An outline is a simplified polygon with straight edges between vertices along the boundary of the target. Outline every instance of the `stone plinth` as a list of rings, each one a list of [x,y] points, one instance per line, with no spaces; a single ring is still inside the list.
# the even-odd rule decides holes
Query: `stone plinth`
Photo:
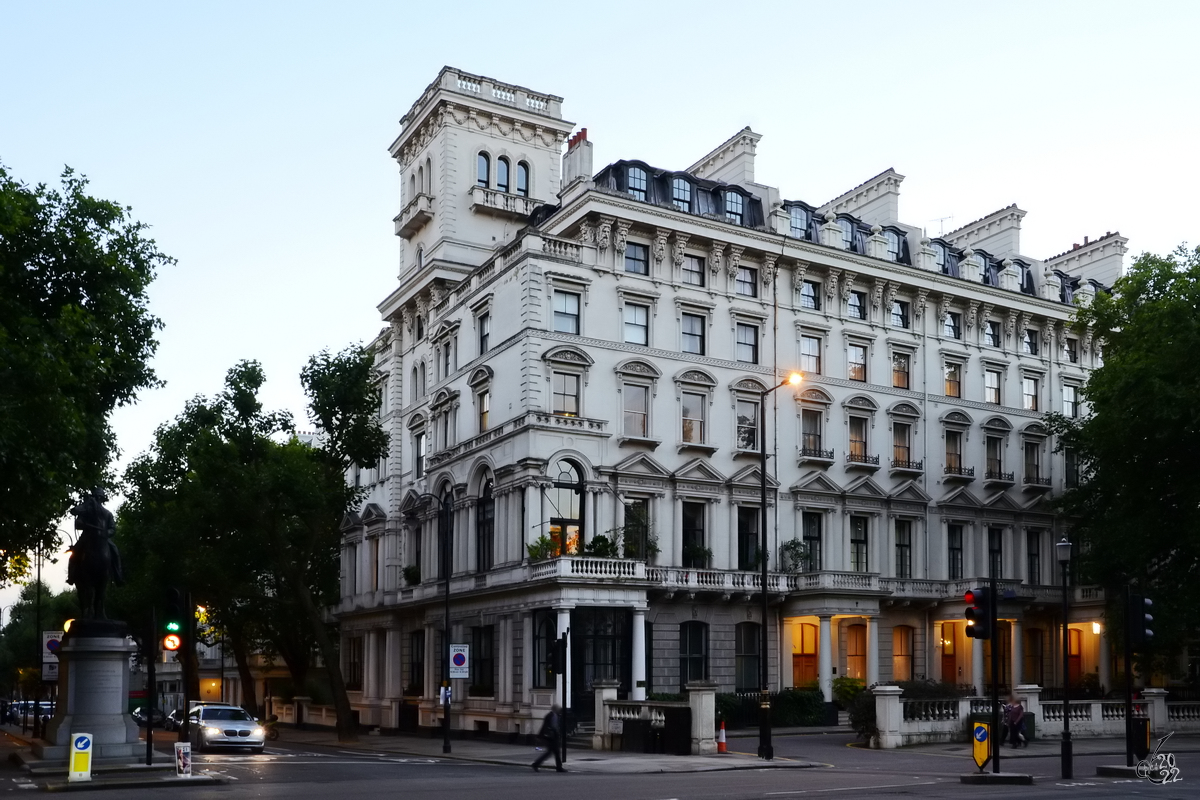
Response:
[[[129,643],[126,623],[103,620],[77,620],[64,638],[59,652],[60,668],[58,698],[55,717],[47,724],[44,738],[33,743],[33,755],[47,762],[66,762],[72,736],[75,732],[87,732],[94,736],[94,758],[99,762],[135,759],[144,749],[137,726],[127,712],[129,685],[129,655],[137,649]]]

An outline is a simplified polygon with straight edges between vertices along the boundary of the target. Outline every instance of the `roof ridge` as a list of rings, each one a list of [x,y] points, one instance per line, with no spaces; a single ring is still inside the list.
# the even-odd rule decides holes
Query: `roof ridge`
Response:
[[[1122,238],[1119,231],[1106,232],[1104,236],[1089,241],[1085,235],[1085,243],[1081,245],[1076,242],[1071,249],[1045,259],[1045,263],[1049,263],[1062,257],[1091,246],[1111,238],[1116,237]]]
[[[937,238],[945,238],[981,222],[1002,212],[1013,209],[1020,210],[1016,202],[991,212],[977,219],[967,223]]]

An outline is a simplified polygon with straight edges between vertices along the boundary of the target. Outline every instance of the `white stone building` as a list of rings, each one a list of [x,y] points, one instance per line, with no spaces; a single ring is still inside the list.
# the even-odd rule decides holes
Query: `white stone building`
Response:
[[[833,678],[938,679],[983,687],[989,645],[1002,647],[1001,685],[1061,683],[1061,585],[1053,545],[1065,533],[1046,500],[1073,478],[1069,456],[1057,452],[1040,419],[1049,410],[1079,414],[1079,388],[1100,356],[1089,332],[1071,327],[1072,302],[1086,302],[1120,273],[1126,239],[1112,233],[1044,261],[1020,252],[1022,211],[1011,205],[933,241],[899,219],[900,175],[890,169],[826,203],[805,203],[757,180],[753,163],[760,135],[746,128],[680,172],[623,160],[594,172],[588,135],[561,118],[559,98],[446,67],[406,114],[391,152],[399,165],[401,264],[396,289],[378,305],[386,327],[376,341],[383,418],[392,436],[390,457],[353,477],[370,488],[369,503],[345,523],[340,623],[344,671],[363,724],[433,724],[444,642],[442,500],[452,509],[451,640],[471,645],[471,679],[454,683],[453,728],[525,732],[551,702],[557,679],[546,672],[551,639],[570,627],[570,703],[583,719],[591,713],[591,680],[617,677],[623,698],[677,692],[688,679],[709,678],[725,692],[756,690],[760,634],[758,408],[759,395],[798,368],[806,380],[769,396],[769,668],[773,688],[817,684],[829,700]],[[1073,586],[1068,668],[1110,683],[1099,591]],[[992,569],[1008,592],[997,637],[986,645],[964,635],[962,595]],[[527,548],[544,535],[566,554],[532,562]],[[620,558],[592,556],[600,536],[621,540]]]

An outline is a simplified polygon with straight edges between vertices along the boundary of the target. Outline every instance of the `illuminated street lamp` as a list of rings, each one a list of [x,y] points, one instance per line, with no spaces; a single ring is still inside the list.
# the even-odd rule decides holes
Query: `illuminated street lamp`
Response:
[[[768,656],[768,619],[769,609],[768,586],[768,552],[767,459],[766,412],[768,395],[774,391],[785,386],[798,386],[803,380],[803,374],[794,371],[784,380],[762,392],[760,396],[760,448],[760,498],[761,506],[760,535],[761,539],[759,559],[761,572],[762,620],[759,639],[760,679],[760,723],[758,757],[767,760],[773,759],[772,730],[771,732]]]

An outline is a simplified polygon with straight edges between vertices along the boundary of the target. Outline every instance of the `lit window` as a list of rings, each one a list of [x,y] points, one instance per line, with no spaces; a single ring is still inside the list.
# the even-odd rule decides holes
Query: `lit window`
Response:
[[[911,424],[896,422],[893,425],[893,458],[897,465],[908,466],[912,464],[911,434]]]
[[[757,297],[757,270],[749,267],[739,267],[735,282],[735,290],[738,295],[750,297]]]
[[[849,455],[851,460],[861,462],[866,461],[867,451],[867,437],[868,419],[861,417],[849,417]]]
[[[736,327],[736,356],[738,361],[756,364],[758,363],[758,327],[750,324],[738,323]]]
[[[574,293],[555,290],[553,297],[554,331],[572,334],[580,334],[580,321],[579,317],[580,305],[580,296]]]
[[[627,173],[627,190],[628,194],[636,199],[643,201],[647,200],[647,174],[641,167],[629,167]]]
[[[910,388],[910,375],[911,355],[908,353],[897,352],[893,354],[893,387],[898,388],[906,389]]]
[[[682,335],[682,351],[690,354],[705,355],[705,318],[699,315],[683,313],[681,317]]]
[[[802,409],[802,442],[801,447],[803,455],[818,455],[822,454],[821,412],[813,409]]]
[[[648,324],[649,308],[643,305],[627,304],[624,307],[624,342],[642,345],[648,345]]]
[[[686,212],[691,212],[691,186],[689,182],[681,178],[675,178],[672,182],[672,201],[674,206],[679,210]]]
[[[703,287],[705,284],[705,263],[703,258],[690,255],[685,255],[682,266],[682,279],[684,284]]]
[[[961,365],[957,363],[946,363],[944,367],[945,381],[945,396],[950,397],[961,397]]]
[[[489,427],[490,399],[490,391],[483,391],[478,396],[478,412],[479,432],[487,431]]]
[[[732,222],[739,225],[743,224],[743,210],[744,200],[741,195],[731,191],[725,193],[725,211],[727,219]]]
[[[948,430],[945,434],[946,452],[946,470],[948,474],[957,474],[962,472],[962,433],[958,431],[952,431]]]

